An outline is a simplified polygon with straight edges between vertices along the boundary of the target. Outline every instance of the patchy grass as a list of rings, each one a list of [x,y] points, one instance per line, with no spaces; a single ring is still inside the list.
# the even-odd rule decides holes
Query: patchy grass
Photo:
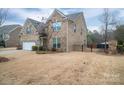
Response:
[[[45,54],[46,55],[42,54],[39,55],[34,52],[18,51],[20,52],[15,53],[11,55],[6,55],[9,56],[11,58],[15,58],[9,62],[0,64],[0,84],[124,84],[124,56],[118,56],[120,55],[114,56],[115,55],[111,56],[97,53],[83,52],[75,52],[65,53]]]

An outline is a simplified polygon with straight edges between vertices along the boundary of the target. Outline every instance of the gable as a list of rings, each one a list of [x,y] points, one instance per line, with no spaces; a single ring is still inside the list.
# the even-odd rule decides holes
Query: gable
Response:
[[[28,19],[35,28],[37,29],[41,22],[28,18]]]
[[[0,34],[6,33],[10,33],[11,32],[18,27],[22,27],[19,25],[6,25],[1,27],[0,28]]]
[[[74,21],[75,22],[79,24],[79,23],[83,25],[83,29],[87,30],[87,28],[85,20],[83,13],[84,12],[78,12],[80,13],[76,13],[67,15],[67,17]]]
[[[27,33],[27,29],[30,28],[32,32],[32,33],[36,33],[37,29],[38,31],[38,25],[39,27],[40,23],[39,21],[32,20],[34,19],[27,18],[25,22],[21,31],[21,33],[26,34]]]
[[[34,28],[35,29],[37,30],[37,28],[40,24],[41,22],[28,18],[27,18],[24,24],[24,26],[28,24],[32,25]]]
[[[51,15],[48,19],[47,21],[52,20],[56,20],[57,18],[60,19],[66,17],[63,13],[56,9],[55,9]]]

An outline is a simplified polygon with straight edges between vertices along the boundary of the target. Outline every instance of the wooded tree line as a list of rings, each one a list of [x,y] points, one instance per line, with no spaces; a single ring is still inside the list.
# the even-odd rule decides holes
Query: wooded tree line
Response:
[[[105,42],[105,34],[100,32],[101,31],[93,30],[95,31],[90,31],[90,29],[87,33],[87,41],[88,45],[92,44],[96,44]],[[115,31],[110,31],[112,32],[107,32],[108,37],[108,41],[113,40],[115,40]]]
[[[124,51],[124,26],[123,24],[119,24],[119,20],[117,19],[119,19],[117,15],[119,14],[116,14],[116,16],[113,12],[106,8],[107,9],[103,9],[103,13],[102,14],[99,18],[99,20],[101,23],[101,31],[97,31],[95,30],[91,32],[92,31],[88,31],[87,36],[88,45],[93,44],[103,43],[104,41],[105,45],[105,49],[104,49],[106,52],[107,48],[107,42],[111,40],[116,40],[118,45],[117,44],[117,48],[118,48],[120,49],[121,47],[121,51]]]
[[[105,34],[99,33],[101,32],[96,30],[94,31],[93,32],[89,30],[87,33],[87,42],[88,44],[97,43],[95,44],[100,43],[101,43],[105,41],[104,38],[105,38]],[[124,25],[120,25],[119,27],[118,25],[114,31],[107,32],[108,37],[108,41],[113,40],[121,41],[124,42]]]
[[[124,25],[119,25],[117,26],[116,26],[115,30],[108,32],[107,33],[107,40],[109,41],[113,40],[117,41],[117,51],[120,53],[124,53]],[[94,30],[96,31],[91,32],[93,31],[88,31],[87,36],[87,44],[89,45],[93,44],[97,44],[105,42],[105,36],[104,32],[103,34],[98,31]]]

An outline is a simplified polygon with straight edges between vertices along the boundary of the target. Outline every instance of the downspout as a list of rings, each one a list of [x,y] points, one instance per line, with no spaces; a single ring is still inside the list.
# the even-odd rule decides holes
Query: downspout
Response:
[[[55,36],[56,44],[56,50],[57,48],[57,44],[58,40],[57,42],[57,36]]]
[[[67,20],[67,26],[66,37],[66,52],[70,51],[68,49],[68,18]]]

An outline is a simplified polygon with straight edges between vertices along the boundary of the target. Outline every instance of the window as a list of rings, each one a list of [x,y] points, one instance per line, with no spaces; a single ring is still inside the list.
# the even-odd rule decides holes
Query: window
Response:
[[[76,24],[74,24],[74,30],[72,31],[76,32]]]
[[[1,33],[0,37],[0,41],[3,40],[3,37]]]
[[[53,38],[53,48],[56,48],[56,38]]]
[[[60,38],[56,37],[54,38],[53,39],[53,48],[60,48]]]
[[[52,25],[54,31],[60,31],[61,27],[61,22],[54,22]]]
[[[26,31],[28,35],[29,34],[32,32],[31,27],[27,27]]]
[[[7,39],[9,39],[9,34],[5,34],[5,39],[9,40]]]
[[[5,33],[3,35],[3,39],[6,40],[10,39],[9,38],[9,34]]]
[[[0,38],[2,38],[2,34],[1,33]]]

